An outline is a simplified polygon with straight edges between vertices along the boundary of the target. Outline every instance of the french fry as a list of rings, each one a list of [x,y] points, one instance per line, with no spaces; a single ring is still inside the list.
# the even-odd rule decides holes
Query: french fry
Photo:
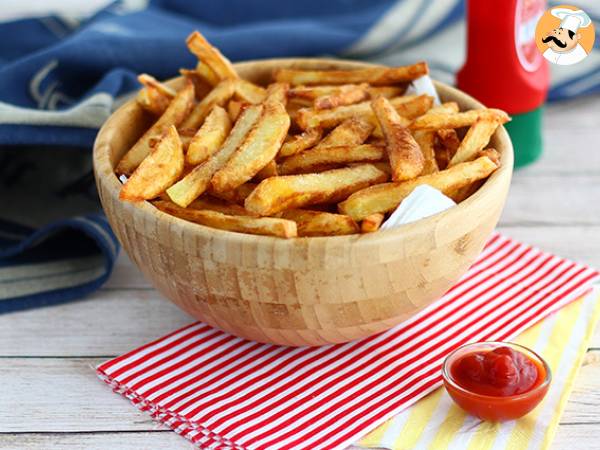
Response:
[[[206,191],[209,186],[212,177],[229,159],[238,147],[244,140],[261,115],[263,108],[261,105],[255,105],[245,109],[231,131],[229,135],[219,150],[204,162],[196,166],[193,170],[167,190],[170,199],[178,205],[185,208],[193,201]]]
[[[244,209],[241,205],[206,195],[204,195],[194,201],[187,207],[192,209],[207,210],[214,211],[229,215],[238,215],[257,216]]]
[[[390,102],[385,97],[379,97],[372,101],[372,107],[384,135],[386,143],[386,149],[392,170],[392,179],[398,182],[414,178],[422,172],[424,167],[424,158],[420,148],[408,129],[403,124],[398,114]]]
[[[367,84],[363,84],[359,85],[355,84],[347,84],[343,85],[330,85],[308,86],[297,86],[290,89],[288,93],[289,98],[293,100],[306,100],[303,106],[312,105],[315,100],[321,97],[331,95],[337,95],[342,89],[350,89],[360,87],[364,87],[371,98],[374,98],[378,96],[383,96],[387,98],[391,98],[399,96],[405,92],[405,88],[401,86],[382,86],[374,87]]]
[[[454,165],[474,159],[481,150],[488,144],[491,137],[499,125],[497,121],[493,120],[479,119],[469,129],[460,145],[448,165],[450,167]]]
[[[488,149],[481,150],[478,155],[478,157],[482,156],[486,156],[499,166],[501,163],[501,156],[499,152],[496,149],[492,148],[486,148]]]
[[[241,205],[243,205],[245,200],[256,187],[257,183],[248,182],[243,184],[237,188],[226,192],[217,193],[210,190],[209,191],[211,195],[220,199],[224,200]]]
[[[346,145],[349,146],[362,144],[369,136],[373,130],[373,126],[370,122],[359,117],[355,118],[350,118],[343,121],[326,136],[315,148],[323,148]]]
[[[213,87],[217,85],[221,80],[217,74],[213,71],[209,65],[202,61],[199,61],[196,66],[195,70],[197,74]]]
[[[295,209],[282,212],[280,218],[296,221],[298,237],[330,236],[354,234],[359,232],[359,228],[355,221],[345,215],[331,213],[319,211],[315,211]]]
[[[175,126],[171,125],[162,136],[154,149],[140,164],[122,187],[119,195],[119,199],[133,202],[137,201],[153,199],[176,181],[183,171],[184,164],[183,149]]]
[[[189,115],[181,125],[181,129],[186,129],[197,130],[202,124],[215,105],[222,106],[232,97],[235,91],[235,81],[231,80],[224,80],[212,89],[193,109]]]
[[[453,128],[458,128],[472,125],[478,120],[493,120],[501,124],[505,123],[510,120],[508,116],[505,112],[498,109],[485,109],[473,110],[451,114],[431,112],[416,118],[409,127],[414,130],[420,129],[429,130],[435,130]]]
[[[214,211],[183,208],[170,202],[158,201],[153,203],[159,210],[182,219],[199,224],[229,231],[259,235],[265,235],[286,238],[297,237],[297,226],[295,222],[290,220],[277,218],[265,217],[254,217],[242,215],[229,215]]]
[[[418,130],[414,132],[414,138],[420,149],[424,159],[423,169],[420,175],[425,175],[437,172],[439,168],[436,160],[434,147],[435,139],[435,132],[422,130]]]
[[[267,93],[265,89],[250,82],[242,79],[237,79],[235,86],[235,94],[237,98],[244,102],[252,104],[257,104],[262,102],[265,100]]]
[[[290,141],[284,143],[279,151],[278,156],[279,158],[284,157],[288,157],[299,153],[308,148],[315,146],[321,139],[323,132],[322,128],[310,128],[298,135],[293,136]]]
[[[218,150],[225,140],[231,129],[231,121],[228,114],[222,107],[215,105],[201,127],[192,139],[189,145],[186,156],[186,161],[188,164],[195,165],[203,162]]]
[[[446,102],[442,104],[437,106],[432,107],[428,112],[429,113],[446,113],[448,114],[455,113],[459,112],[459,107],[457,103],[455,102]]]
[[[230,100],[227,105],[227,111],[231,121],[234,122],[236,121],[243,109],[244,109],[251,104],[244,102],[236,100]]]
[[[370,162],[374,162],[384,160],[386,156],[385,148],[368,144],[356,145],[329,147],[316,147],[302,152],[285,159],[279,166],[279,174],[284,175],[315,172],[324,167],[334,167],[344,165],[349,163]]]
[[[150,86],[146,86],[139,91],[136,97],[137,103],[143,108],[153,114],[158,116],[164,113],[164,112],[168,107],[172,99],[171,97],[165,95],[160,91],[154,87]]]
[[[138,76],[138,80],[144,87],[139,92],[137,96],[137,102],[145,109],[156,115],[161,115],[167,108],[169,104],[176,94],[176,91],[168,86],[160,82],[153,77],[147,74],[141,74]]]
[[[283,105],[280,101],[281,95],[285,95],[285,86],[276,87],[269,86],[269,94],[264,104],[264,110],[258,121],[246,139],[238,148],[224,166],[215,173],[211,181],[212,189],[217,192],[221,192],[234,189],[249,180],[271,161],[275,158],[287,134],[290,124],[290,119]]]
[[[263,180],[274,176],[278,176],[278,169],[275,160],[271,160],[268,164],[261,169],[253,178],[253,181],[259,182]]]
[[[230,61],[222,55],[220,51],[208,43],[208,42],[199,32],[195,31],[188,37],[186,42],[189,49],[200,61],[202,61],[208,65],[220,80],[233,79],[239,78]]]
[[[483,156],[473,161],[462,163],[445,170],[399,183],[387,183],[374,186],[356,192],[338,205],[339,212],[351,216],[355,221],[360,221],[372,214],[379,213],[385,213],[393,210],[419,185],[427,184],[446,194],[453,192],[457,189],[469,185],[478,180],[488,177],[498,166],[487,157]]]
[[[437,144],[434,140],[434,150],[437,164],[440,169],[445,169],[456,152],[460,144],[460,140],[455,129],[440,129],[435,132],[438,140]],[[424,130],[418,130],[414,133],[423,132],[428,132]]]
[[[287,93],[289,90],[289,85],[285,83],[272,83],[267,87],[266,94],[266,100],[275,103],[281,103],[285,107],[287,104]]]
[[[194,100],[194,85],[190,82],[186,82],[185,86],[179,91],[166,110],[160,117],[143,135],[123,157],[116,168],[116,173],[128,175],[132,173],[150,152],[150,141],[154,138],[162,135],[172,125],[179,126],[192,108]]]
[[[212,90],[214,86],[207,81],[206,79],[199,75],[196,70],[192,70],[181,68],[179,71],[182,76],[193,83],[195,90],[195,97],[197,101],[201,100]]]
[[[336,169],[314,174],[281,176],[269,178],[260,183],[245,200],[245,209],[263,216],[271,215],[287,209],[300,208],[308,205],[338,201],[345,198],[351,194],[370,185],[383,182],[388,179],[386,174],[370,164],[364,164],[349,168]]]
[[[369,101],[352,105],[342,106],[328,110],[300,109],[297,114],[295,119],[299,126],[303,129],[314,127],[330,128],[349,118],[356,117],[360,117],[373,123],[375,123],[373,112]],[[433,100],[430,96],[424,95],[417,96],[407,95],[408,96],[397,97],[389,100],[400,116],[410,119],[422,115],[431,107]]]
[[[274,75],[274,79],[279,82],[286,82],[292,85],[337,84],[360,83],[367,83],[374,86],[389,85],[404,82],[411,81],[428,73],[428,68],[426,62],[421,62],[411,65],[391,68],[385,67],[377,67],[364,69],[350,70],[332,70],[328,71],[308,70],[280,69],[275,71]]]
[[[384,219],[384,214],[378,213],[374,213],[364,218],[361,223],[361,233],[365,234],[366,233],[370,233],[378,231]]]
[[[361,102],[369,98],[369,94],[367,90],[367,84],[363,84],[359,85],[342,85],[337,92],[317,97],[314,102],[314,106],[316,110],[327,109],[331,109],[340,106],[349,105]]]

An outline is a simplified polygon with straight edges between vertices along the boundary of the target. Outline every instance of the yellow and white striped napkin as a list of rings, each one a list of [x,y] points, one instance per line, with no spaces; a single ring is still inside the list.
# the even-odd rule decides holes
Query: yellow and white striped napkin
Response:
[[[533,349],[543,357],[551,367],[553,378],[548,394],[538,407],[528,415],[518,420],[501,423],[485,422],[467,414],[452,402],[444,388],[438,389],[370,433],[357,444],[361,447],[397,450],[422,449],[441,450],[500,450],[547,449],[553,440],[560,418],[572,389],[575,377],[584,357],[600,315],[600,286],[580,299],[573,302],[521,334],[515,341]]]

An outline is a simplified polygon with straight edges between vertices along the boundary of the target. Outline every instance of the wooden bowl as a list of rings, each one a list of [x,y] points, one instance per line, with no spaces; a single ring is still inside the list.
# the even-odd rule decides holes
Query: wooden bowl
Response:
[[[132,100],[116,111],[100,130],[94,148],[94,170],[100,198],[110,224],[129,256],[157,289],[168,298],[197,319],[238,336],[261,342],[295,346],[339,343],[361,338],[386,330],[408,318],[444,294],[467,270],[479,254],[496,224],[505,202],[511,178],[513,159],[512,145],[506,130],[500,126],[490,144],[501,153],[502,165],[476,193],[459,205],[439,214],[392,230],[363,235],[285,239],[228,232],[191,223],[163,213],[147,202],[135,204],[118,200],[121,185],[113,170],[121,157],[151,123],[147,114]],[[346,69],[368,67],[366,63],[320,59],[273,59],[235,64],[240,76],[261,84],[267,83],[274,68],[291,67],[299,68]],[[442,101],[456,101],[462,109],[482,108],[481,104],[467,95],[442,83],[435,83]]]

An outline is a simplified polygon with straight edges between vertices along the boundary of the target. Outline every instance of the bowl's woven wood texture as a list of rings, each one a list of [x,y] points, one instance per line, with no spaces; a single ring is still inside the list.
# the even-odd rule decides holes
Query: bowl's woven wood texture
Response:
[[[299,346],[342,342],[367,336],[387,329],[406,319],[438,298],[466,271],[478,255],[497,222],[505,201],[511,178],[513,157],[511,143],[504,128],[499,128],[490,144],[502,154],[502,165],[475,194],[458,206],[438,215],[393,230],[364,235],[317,238],[282,239],[233,233],[189,223],[161,212],[146,202],[135,204],[119,201],[118,194],[121,185],[113,171],[120,158],[149,125],[149,118],[132,100],[114,113],[99,133],[94,150],[95,173],[102,204],[113,229],[130,257],[159,291],[197,319],[242,337],[262,342]],[[274,67],[331,68],[362,67],[366,64],[330,60],[264,60],[238,64],[237,69],[243,77],[262,83],[268,82]],[[452,88],[438,83],[437,88],[443,100],[455,100],[464,109],[482,107],[475,100]]]

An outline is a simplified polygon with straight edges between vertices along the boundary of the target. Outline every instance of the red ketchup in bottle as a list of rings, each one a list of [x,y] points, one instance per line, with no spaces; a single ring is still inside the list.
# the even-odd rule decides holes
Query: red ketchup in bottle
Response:
[[[512,139],[515,150],[515,165],[520,166],[535,161],[542,152],[541,131],[542,107],[545,101],[549,84],[549,73],[547,62],[537,48],[535,42],[535,29],[539,19],[547,7],[546,0],[467,0],[467,55],[465,64],[457,74],[457,87],[471,95],[488,107],[493,107],[503,109],[512,116],[512,121],[505,125]]]

